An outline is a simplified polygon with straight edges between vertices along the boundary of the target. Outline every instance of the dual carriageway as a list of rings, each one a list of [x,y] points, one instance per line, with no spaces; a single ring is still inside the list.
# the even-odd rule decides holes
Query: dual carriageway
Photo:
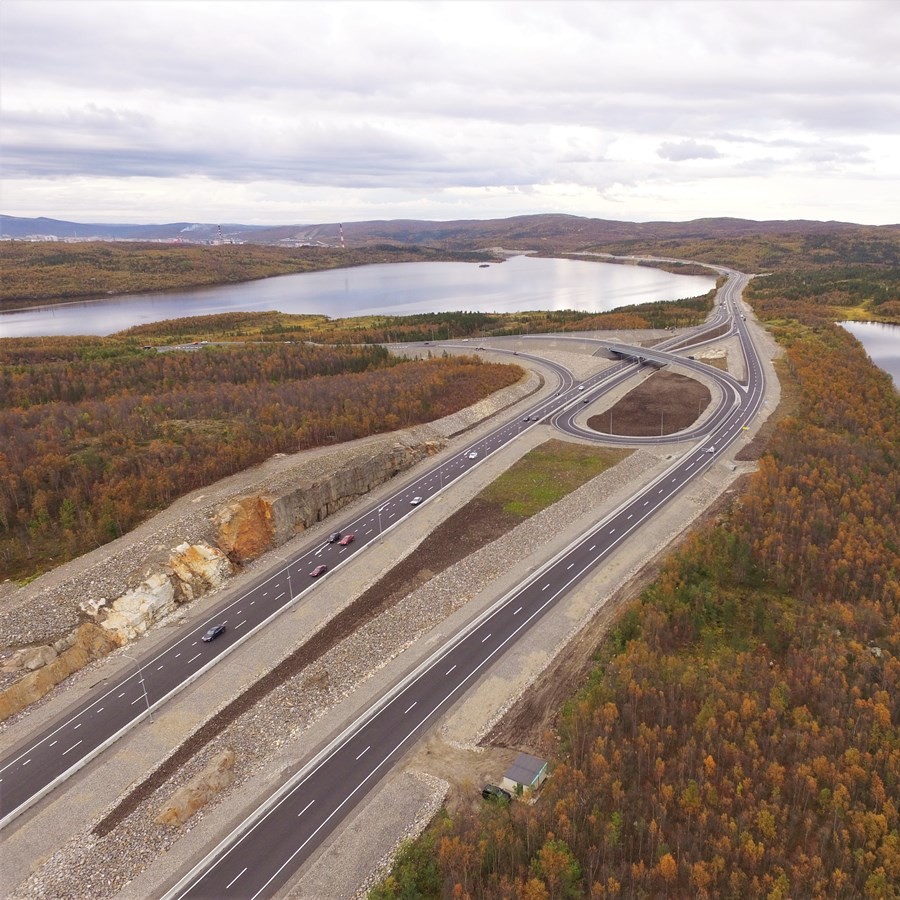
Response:
[[[488,666],[561,597],[611,555],[616,548],[709,467],[751,422],[762,404],[765,382],[758,355],[737,305],[747,276],[724,270],[728,277],[711,320],[692,333],[689,344],[683,336],[647,349],[597,341],[598,347],[620,357],[622,361],[578,385],[565,367],[532,357],[558,378],[556,394],[506,422],[405,485],[389,499],[336,526],[343,533],[354,533],[357,539],[347,546],[323,543],[303,551],[274,572],[260,578],[238,598],[220,607],[205,620],[167,642],[125,675],[0,761],[0,823],[6,825],[186,686],[204,674],[292,604],[303,601],[318,583],[308,575],[316,565],[327,565],[331,573],[418,509],[410,501],[419,496],[425,503],[524,432],[543,421],[581,438],[629,445],[698,439],[698,444],[653,481],[555,557],[436,652],[304,766],[169,891],[169,897],[260,897],[274,894],[411,745],[484,673]],[[719,396],[711,412],[685,433],[649,439],[617,438],[584,431],[576,422],[585,398],[592,402],[647,367],[674,363],[714,379]],[[723,331],[738,336],[745,356],[746,376],[742,382],[687,357],[686,350],[722,338]],[[226,623],[226,632],[214,642],[204,643],[200,636],[215,623]],[[504,352],[495,340],[491,353]],[[471,352],[471,347],[459,344],[453,348]]]

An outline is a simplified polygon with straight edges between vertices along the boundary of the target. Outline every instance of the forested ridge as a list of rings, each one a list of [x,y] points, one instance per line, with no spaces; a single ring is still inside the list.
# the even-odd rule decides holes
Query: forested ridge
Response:
[[[112,540],[185,493],[260,462],[277,452],[290,452],[389,431],[432,420],[465,407],[522,377],[519,367],[489,364],[467,357],[404,361],[380,347],[336,347],[294,343],[226,344],[176,352],[143,351],[128,342],[104,338],[22,338],[0,342],[0,577],[25,577]]]
[[[887,226],[880,228],[862,228],[828,234],[799,232],[718,239],[704,238],[673,240],[657,243],[630,241],[599,245],[596,249],[625,256],[636,254],[677,257],[730,266],[742,271],[764,275],[751,281],[746,293],[758,315],[768,320],[781,321],[792,319],[819,324],[845,319],[869,320],[900,323],[900,228]]]
[[[99,242],[63,243],[53,242],[1,241],[0,246],[0,265],[4,274],[0,286],[0,309],[18,308],[39,302],[101,296],[107,294],[151,292],[241,282],[281,275],[378,263],[453,260],[478,262],[492,259],[491,254],[410,246],[397,246],[387,243],[344,249],[336,247],[280,247],[251,244],[206,246],[185,243]]]
[[[443,340],[467,340],[475,342],[488,337],[580,331],[691,327],[702,323],[710,312],[715,291],[702,296],[672,301],[654,301],[596,314],[572,310],[550,311],[526,311],[502,314],[467,311],[453,311],[402,316],[366,316],[332,319],[323,315],[288,314],[274,311],[224,313],[207,316],[187,317],[133,326],[117,335],[123,339],[145,340],[152,344],[188,343],[201,340],[264,341],[302,340],[326,343],[377,344],[429,342]]]
[[[779,423],[759,467],[722,520],[698,531],[666,562],[660,578],[623,612],[608,640],[599,648],[592,679],[561,713],[549,778],[536,805],[461,804],[452,814],[445,809],[420,840],[403,848],[390,876],[370,897],[549,898],[898,898],[900,889],[900,399],[888,376],[873,366],[855,339],[814,312],[807,326],[770,307],[786,355],[779,376],[796,399],[794,411]]]

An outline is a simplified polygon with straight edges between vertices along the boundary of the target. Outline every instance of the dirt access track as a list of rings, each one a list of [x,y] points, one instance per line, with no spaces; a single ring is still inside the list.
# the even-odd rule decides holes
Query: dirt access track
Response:
[[[330,633],[310,629],[297,610],[285,616],[276,632],[251,646],[168,706],[152,729],[141,726],[37,809],[7,843],[18,855],[44,863],[15,866],[19,876],[0,885],[11,896],[161,896],[175,872],[186,869],[291,769],[396,679],[410,652],[426,653],[524,578],[543,560],[632,493],[639,482],[652,478],[686,448],[643,450],[502,538],[496,536],[509,528],[502,515],[471,504],[483,487],[532,447],[555,435],[544,424],[488,459],[369,554],[369,563],[336,574],[322,601],[338,594],[364,600],[330,621]],[[510,650],[376,788],[282,894],[300,897],[352,897],[377,875],[401,839],[419,830],[441,804],[477,802],[479,783],[497,779],[519,749],[548,757],[555,749],[551,730],[561,703],[580,684],[617,605],[633,597],[652,574],[660,554],[709,511],[742,473],[753,467],[720,463]],[[283,704],[289,681],[301,677],[304,699],[322,697],[333,705],[313,715],[297,740],[292,732],[282,740],[283,705],[262,722],[261,732],[272,743],[264,764],[247,772],[210,812],[198,814],[183,833],[173,835],[153,851],[154,836],[140,823],[172,787],[157,791],[146,781],[148,770],[161,770],[152,753],[169,732],[190,733],[190,720],[207,709],[225,711],[237,698],[232,688],[251,665],[278,683],[277,666],[265,661],[287,659],[290,650],[319,648],[300,665],[299,658],[281,671],[286,681],[271,685],[268,694]],[[384,620],[383,637],[364,637],[356,653],[382,656],[350,695],[342,696],[340,663],[321,661]],[[440,583],[460,602],[408,639],[399,633],[411,617],[408,611],[392,624],[390,616]],[[548,340],[545,353],[584,378],[610,363]],[[107,819],[108,834],[84,838],[130,795],[136,802],[131,809],[120,809],[123,824]],[[96,871],[99,855],[109,869],[122,868],[121,877],[96,885],[86,873]],[[182,737],[179,766],[201,765],[206,747],[190,749]],[[675,390],[673,402],[683,395],[680,414],[693,421],[703,400]],[[449,453],[498,424],[491,419],[451,442]],[[230,726],[210,741],[209,752],[242,738]],[[476,557],[495,566],[483,584],[471,574]],[[617,432],[626,427],[626,407],[612,409]],[[610,410],[597,401],[586,412],[602,419]],[[509,546],[535,535],[533,549]],[[262,716],[268,699],[243,714]],[[655,338],[646,335],[615,335],[617,341]],[[389,638],[400,642],[395,650],[387,646]]]

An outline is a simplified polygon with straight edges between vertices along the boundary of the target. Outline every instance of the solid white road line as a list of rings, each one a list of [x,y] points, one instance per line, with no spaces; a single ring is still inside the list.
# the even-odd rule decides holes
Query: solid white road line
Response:
[[[246,865],[238,874],[238,875],[233,878],[231,882],[226,885],[226,890],[230,888],[247,870]]]

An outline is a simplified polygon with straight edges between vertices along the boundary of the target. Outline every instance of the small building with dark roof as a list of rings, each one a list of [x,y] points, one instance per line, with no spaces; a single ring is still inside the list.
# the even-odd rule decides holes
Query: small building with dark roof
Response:
[[[520,753],[515,760],[504,773],[501,783],[502,787],[516,796],[528,795],[537,791],[548,775],[548,762],[525,753]]]

